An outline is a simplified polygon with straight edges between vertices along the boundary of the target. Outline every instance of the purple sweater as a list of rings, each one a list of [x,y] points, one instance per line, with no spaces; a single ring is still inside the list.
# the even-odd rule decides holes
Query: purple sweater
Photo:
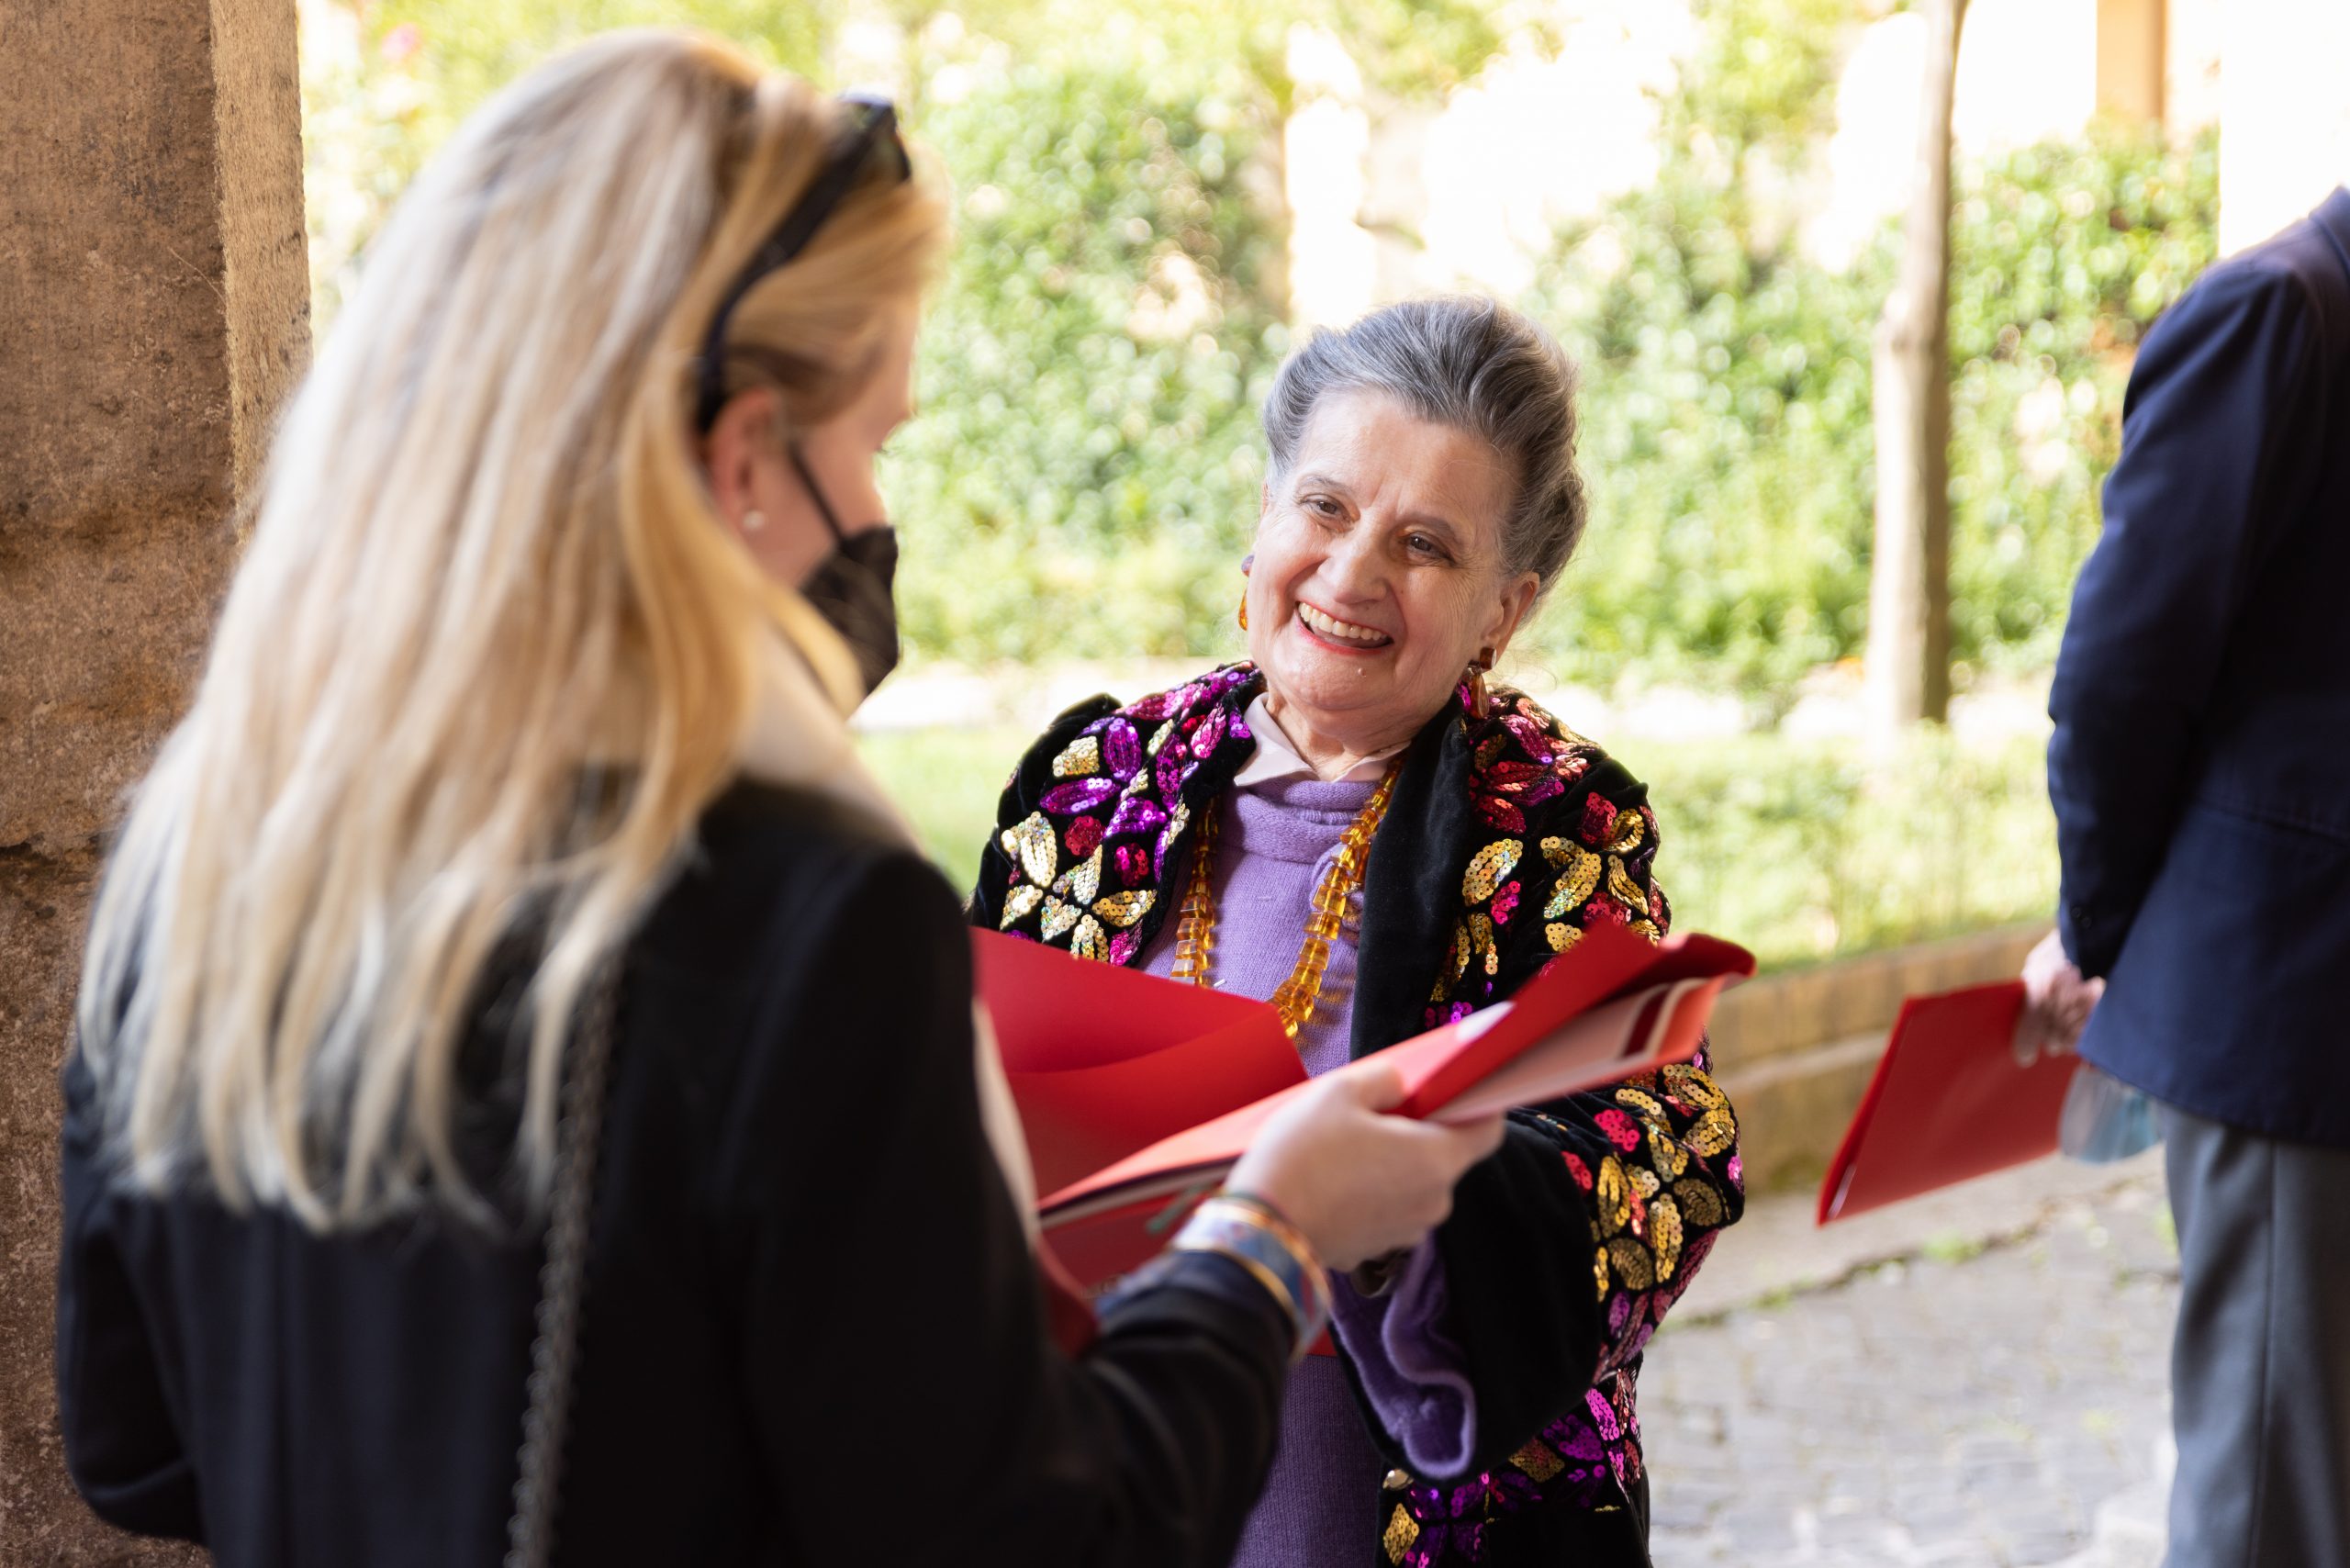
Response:
[[[1268,1000],[1293,969],[1314,892],[1374,784],[1292,778],[1232,789],[1222,802],[1213,880],[1216,916],[1210,977],[1219,989]],[[1272,1471],[1234,1559],[1235,1568],[1350,1568],[1362,1561],[1365,1528],[1377,1519],[1380,1478],[1386,1468],[1336,1359],[1310,1356],[1291,1375]],[[1432,1244],[1423,1242],[1385,1295],[1367,1299],[1334,1278],[1334,1329],[1384,1426],[1416,1470],[1432,1474],[1455,1473],[1466,1465],[1474,1432],[1474,1401],[1458,1347],[1445,1332],[1446,1279]],[[1297,1041],[1304,1070],[1316,1076],[1348,1061],[1360,911],[1358,892],[1334,941],[1315,1012]],[[1173,969],[1178,922],[1169,919],[1144,957],[1143,969],[1164,977]]]

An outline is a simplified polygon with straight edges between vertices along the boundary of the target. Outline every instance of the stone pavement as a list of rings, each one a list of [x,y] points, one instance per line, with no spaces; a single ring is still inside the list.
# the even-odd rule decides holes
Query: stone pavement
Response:
[[[1809,1228],[1809,1197],[1762,1198],[1728,1237],[1649,1353],[1639,1403],[1651,1464],[1657,1568],[2151,1568],[2158,1561],[2168,1455],[2167,1353],[2177,1299],[2176,1255],[2156,1152],[2112,1168],[2049,1161],[1818,1232]]]

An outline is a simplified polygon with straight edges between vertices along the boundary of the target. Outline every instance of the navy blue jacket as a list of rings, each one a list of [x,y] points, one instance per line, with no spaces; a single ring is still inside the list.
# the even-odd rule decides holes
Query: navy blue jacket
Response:
[[[2062,858],[2061,933],[2073,959],[2109,986],[2080,1045],[2084,1057],[2162,1100],[2200,1115],[2287,1140],[2350,1146],[2350,190],[2338,190],[2307,219],[2208,272],[2148,334],[2127,389],[2121,456],[2104,491],[2104,531],[2077,584],[2052,691],[2049,771]]]

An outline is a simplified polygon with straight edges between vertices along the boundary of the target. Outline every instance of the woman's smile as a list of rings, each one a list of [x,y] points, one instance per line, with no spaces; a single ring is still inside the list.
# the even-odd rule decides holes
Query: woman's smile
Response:
[[[1303,633],[1313,643],[1344,654],[1358,655],[1382,650],[1393,645],[1394,638],[1371,627],[1345,620],[1301,600],[1295,616]]]

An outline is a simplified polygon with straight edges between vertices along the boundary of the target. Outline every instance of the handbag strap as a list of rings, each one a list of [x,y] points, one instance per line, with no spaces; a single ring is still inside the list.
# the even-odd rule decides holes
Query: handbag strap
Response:
[[[616,961],[594,982],[569,1070],[562,1083],[545,1255],[541,1272],[527,1403],[503,1568],[548,1568],[552,1561],[565,1445],[575,1383],[597,1169],[617,1009],[618,965]]]

